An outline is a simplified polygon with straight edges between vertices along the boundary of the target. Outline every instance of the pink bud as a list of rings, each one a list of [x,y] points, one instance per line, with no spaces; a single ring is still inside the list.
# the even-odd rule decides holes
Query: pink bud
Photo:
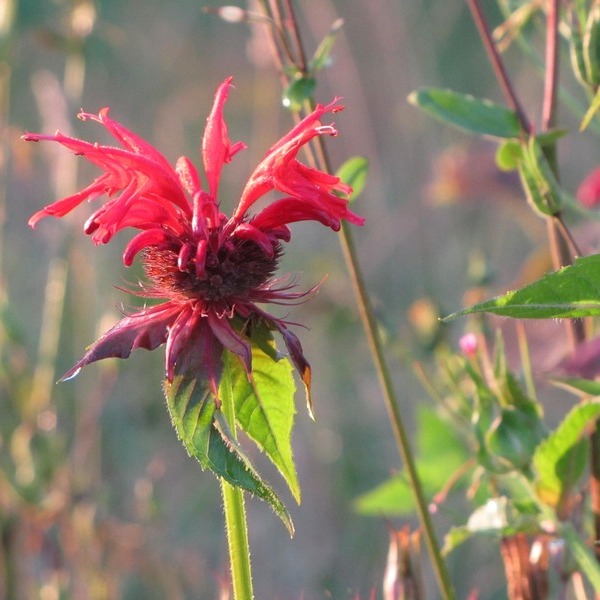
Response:
[[[470,358],[474,357],[476,353],[478,342],[476,335],[473,333],[467,333],[460,338],[459,342],[459,346],[464,355]]]
[[[587,208],[594,208],[600,204],[600,168],[596,168],[587,175],[580,185],[577,191],[577,198],[581,204]]]

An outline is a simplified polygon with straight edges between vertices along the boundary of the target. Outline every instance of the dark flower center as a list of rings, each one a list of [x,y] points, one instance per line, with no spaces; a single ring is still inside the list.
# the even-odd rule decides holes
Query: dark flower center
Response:
[[[182,271],[178,265],[178,251],[168,248],[149,247],[144,252],[143,261],[146,274],[150,281],[154,284],[155,290],[170,298],[201,299],[208,303],[228,303],[247,299],[249,294],[264,284],[275,273],[281,252],[280,244],[276,245],[273,257],[269,257],[258,245],[251,241],[232,238],[215,252],[208,249],[204,273],[198,277],[195,262],[195,252],[190,252],[190,258]]]

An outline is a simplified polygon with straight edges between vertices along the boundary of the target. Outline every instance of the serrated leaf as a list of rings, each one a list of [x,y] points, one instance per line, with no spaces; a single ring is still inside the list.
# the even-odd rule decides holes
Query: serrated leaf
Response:
[[[214,424],[212,430],[218,432],[219,436],[212,434],[209,450],[209,468],[217,475],[224,479],[233,486],[243,489],[269,503],[286,527],[291,537],[294,535],[294,526],[288,511],[283,503],[268,483],[264,481],[255,469],[237,442],[230,433],[222,411],[216,411]]]
[[[520,289],[478,304],[445,317],[443,322],[465,315],[484,312],[514,318],[546,319],[551,318],[573,318],[600,315],[600,254],[578,258],[574,264],[547,275],[533,283]]]
[[[521,132],[518,118],[515,112],[505,107],[495,104],[488,100],[482,99],[448,90],[436,88],[427,88],[411,93],[408,98],[409,102],[425,111],[432,116],[444,122],[477,135],[484,135],[501,138],[518,138]]]
[[[295,412],[294,398],[295,386],[292,367],[288,359],[277,354],[272,335],[263,324],[254,328],[250,335],[252,351],[252,377],[250,381],[242,363],[230,354],[224,358],[224,368],[222,381],[229,385],[233,396],[237,421],[240,427],[267,455],[283,476],[295,499],[300,503],[300,488],[297,477],[291,445],[291,435]]]
[[[351,201],[355,200],[360,194],[365,186],[369,165],[368,159],[360,156],[352,157],[343,163],[337,171],[336,176],[340,178],[342,182],[346,183],[352,187],[353,191],[350,197]]]
[[[536,486],[539,495],[547,504],[556,507],[569,492],[582,474],[586,464],[587,452],[585,448],[585,441],[582,437],[587,427],[600,416],[600,401],[577,405],[569,412],[561,423],[537,448],[533,457],[533,464],[537,475]]]
[[[417,469],[421,483],[427,496],[432,496],[444,486],[448,480],[469,458],[462,442],[449,424],[428,407],[420,407],[418,416],[419,428],[417,443]],[[383,515],[392,516],[408,514],[414,511],[414,502],[412,492],[405,474],[401,473],[389,479],[372,490],[355,499],[354,507],[360,514],[379,516]]]
[[[289,514],[277,495],[256,471],[228,430],[221,412],[217,407],[211,384],[211,375],[221,375],[214,365],[221,365],[221,353],[230,354],[218,344],[211,344],[212,338],[208,328],[198,327],[178,357],[172,382],[165,382],[165,394],[170,415],[177,434],[189,454],[198,460],[203,470],[208,469],[232,485],[259,497],[269,503],[292,534],[293,527]],[[214,371],[210,372],[206,366],[211,364]],[[225,393],[227,387],[222,385]]]

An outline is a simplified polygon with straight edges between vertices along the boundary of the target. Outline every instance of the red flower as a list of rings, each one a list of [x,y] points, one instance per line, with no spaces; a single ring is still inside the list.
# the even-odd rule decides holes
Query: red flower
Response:
[[[137,294],[166,301],[126,316],[94,343],[63,379],[75,376],[83,366],[108,357],[127,358],[136,347],[152,350],[166,342],[166,378],[172,382],[176,363],[199,356],[210,378],[213,393],[217,396],[223,347],[239,356],[251,374],[251,350],[249,340],[231,320],[250,324],[257,319],[281,333],[292,360],[308,387],[311,373],[298,339],[285,321],[264,312],[256,303],[283,303],[301,299],[305,294],[292,291],[292,285],[274,277],[284,242],[290,241],[289,223],[314,219],[337,231],[342,219],[361,226],[364,220],[349,210],[346,196],[352,190],[335,176],[305,166],[296,159],[301,148],[316,136],[338,134],[332,125],[320,125],[321,116],[344,109],[335,101],[326,106],[320,105],[267,152],[266,156],[251,175],[241,195],[240,202],[230,219],[221,211],[217,197],[221,168],[246,146],[241,142],[231,143],[222,113],[231,85],[231,77],[220,85],[203,135],[202,152],[206,182],[206,190],[195,167],[186,156],[179,158],[174,169],[159,151],[112,119],[105,107],[97,116],[81,112],[80,119],[98,121],[119,142],[120,147],[95,144],[63,135],[26,134],[22,138],[28,141],[54,140],[99,166],[104,172],[80,192],[49,205],[31,217],[29,224],[33,227],[45,216],[62,217],[84,201],[107,195],[108,199],[86,222],[83,229],[97,244],[109,242],[119,230],[129,227],[140,230],[126,246],[122,259],[128,267],[140,253],[148,281]],[[273,189],[283,195],[255,214],[249,212],[257,200]]]

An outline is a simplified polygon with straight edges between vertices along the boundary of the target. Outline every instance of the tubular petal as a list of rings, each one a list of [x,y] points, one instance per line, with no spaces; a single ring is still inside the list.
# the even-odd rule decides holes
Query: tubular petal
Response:
[[[122,259],[125,266],[131,266],[135,257],[140,251],[149,246],[157,246],[165,242],[172,240],[173,236],[163,229],[153,229],[145,230],[135,236],[127,245],[123,253]]]
[[[215,97],[213,107],[207,121],[202,143],[202,154],[210,195],[216,199],[220,175],[224,163],[230,162],[235,154],[247,146],[240,141],[232,145],[229,138],[227,126],[223,116],[223,110],[233,78],[229,77],[218,88]]]
[[[180,183],[191,197],[201,192],[202,190],[200,175],[195,167],[188,157],[184,156],[180,156],[176,163],[175,170],[178,176]]]
[[[258,245],[265,253],[269,257],[274,257],[274,246],[272,240],[267,234],[260,230],[252,224],[246,223],[242,223],[236,227],[233,235],[239,238],[249,240]]]
[[[208,246],[208,240],[200,240],[197,245],[195,260],[195,268],[197,277],[201,278],[205,275],[206,271],[206,262]]]

